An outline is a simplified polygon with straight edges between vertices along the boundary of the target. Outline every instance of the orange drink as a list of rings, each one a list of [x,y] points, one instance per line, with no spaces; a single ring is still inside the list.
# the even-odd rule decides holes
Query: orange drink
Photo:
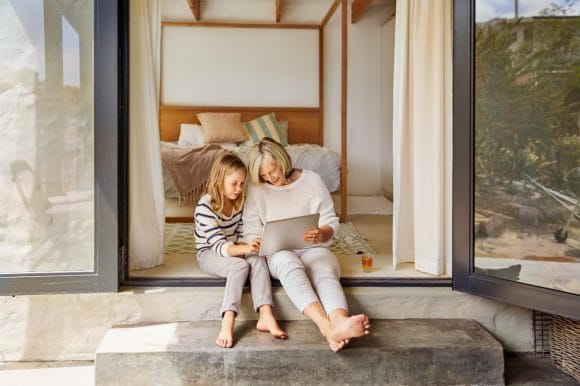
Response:
[[[361,255],[362,265],[363,271],[366,272],[372,272],[373,270],[373,256],[365,253]]]

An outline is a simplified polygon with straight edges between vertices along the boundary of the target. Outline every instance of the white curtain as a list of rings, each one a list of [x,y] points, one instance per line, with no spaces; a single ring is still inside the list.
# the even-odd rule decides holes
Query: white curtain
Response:
[[[129,188],[129,266],[131,270],[153,267],[164,263],[163,243],[164,229],[164,204],[158,121],[160,78],[160,56],[161,16],[160,0],[130,0],[130,83]]]
[[[417,270],[435,275],[450,274],[451,270],[452,138],[452,0],[406,0],[397,2],[396,10],[393,111],[394,177],[393,262],[395,267],[404,262],[413,262]]]

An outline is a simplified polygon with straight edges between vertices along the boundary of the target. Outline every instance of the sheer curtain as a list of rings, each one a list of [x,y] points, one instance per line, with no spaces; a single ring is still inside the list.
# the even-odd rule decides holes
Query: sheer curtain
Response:
[[[160,0],[130,0],[130,78],[129,177],[129,266],[131,270],[153,267],[164,263],[163,243],[164,229],[164,204],[163,187],[159,141],[158,112],[159,106],[161,17]]]
[[[393,262],[395,267],[404,262],[413,262],[417,270],[436,275],[451,274],[451,218],[452,198],[451,194],[452,162],[452,0],[429,1],[415,0],[397,1],[396,11],[393,109],[394,179]]]

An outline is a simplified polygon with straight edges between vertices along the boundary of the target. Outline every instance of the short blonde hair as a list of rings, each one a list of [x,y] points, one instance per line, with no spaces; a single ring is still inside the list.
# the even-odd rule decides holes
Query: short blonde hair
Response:
[[[289,177],[293,170],[291,158],[283,146],[278,142],[269,137],[265,137],[259,142],[254,144],[249,153],[248,160],[248,167],[250,178],[254,184],[260,184],[264,182],[260,175],[260,168],[264,160],[265,155],[269,155],[272,159],[281,169],[285,177]]]
[[[244,170],[247,174],[247,170],[242,160],[236,155],[232,153],[227,153],[215,161],[210,172],[210,176],[207,185],[207,193],[210,195],[212,208],[221,214],[224,207],[224,183],[225,177],[234,173],[240,170]],[[234,204],[234,211],[239,211],[243,206],[245,198],[245,188],[236,200]]]

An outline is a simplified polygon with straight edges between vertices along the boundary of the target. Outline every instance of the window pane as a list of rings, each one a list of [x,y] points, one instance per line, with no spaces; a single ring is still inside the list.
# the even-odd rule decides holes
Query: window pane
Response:
[[[529,1],[519,0],[476,0],[475,158],[475,269],[477,273],[573,293],[580,294],[580,119],[580,2],[561,0]]]
[[[93,30],[94,8],[92,0],[0,0],[0,135],[0,230],[0,273],[94,271],[94,129],[93,66]]]

